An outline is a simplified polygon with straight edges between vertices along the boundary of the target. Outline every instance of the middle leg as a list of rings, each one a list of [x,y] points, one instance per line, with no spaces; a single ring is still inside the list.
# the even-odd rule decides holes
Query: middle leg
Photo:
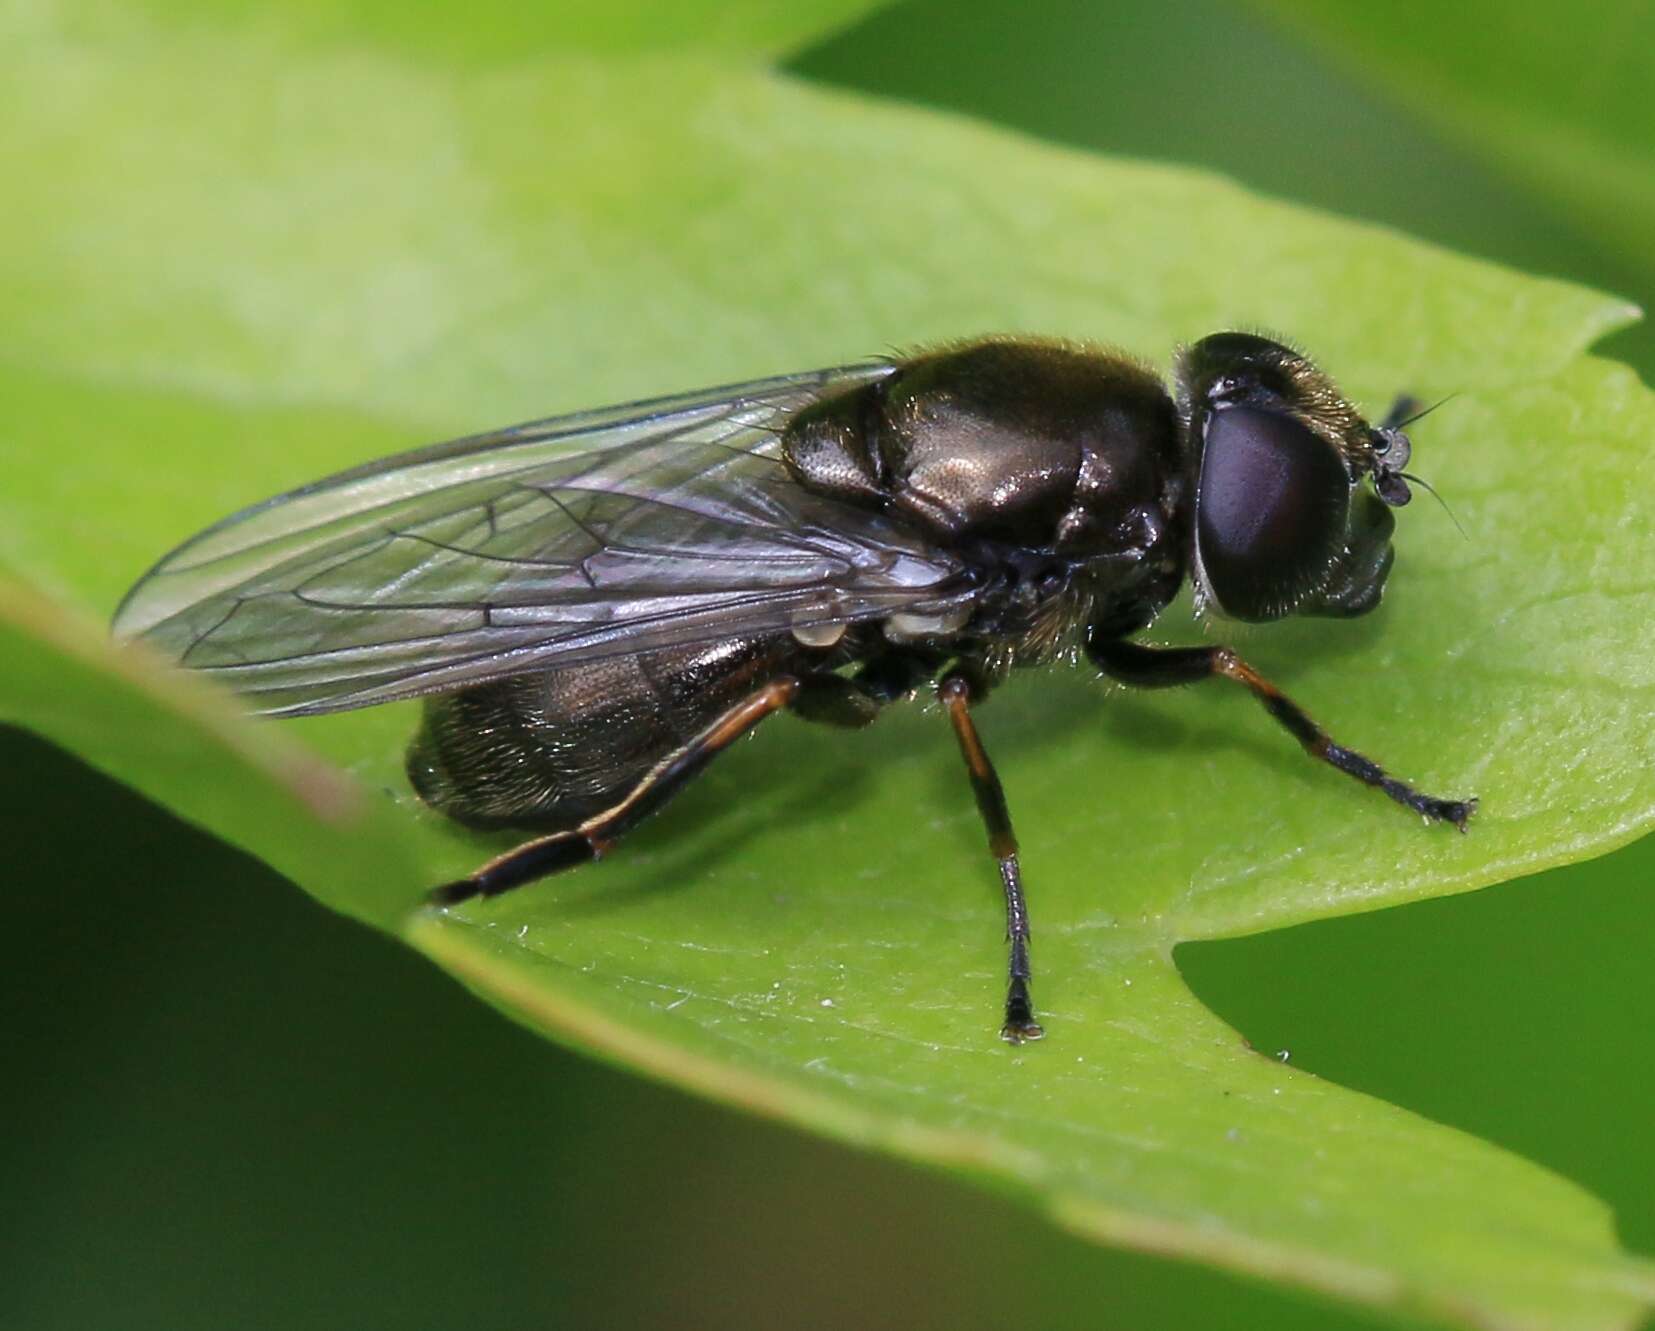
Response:
[[[1018,848],[1003,788],[979,736],[970,712],[972,693],[970,682],[962,673],[951,673],[939,682],[938,693],[954,727],[980,813],[988,833],[990,849],[998,863],[1005,897],[1009,948],[1008,987],[1001,1036],[1012,1045],[1041,1038],[1044,1029],[1035,1022],[1030,991],[1029,918],[1021,880]]]

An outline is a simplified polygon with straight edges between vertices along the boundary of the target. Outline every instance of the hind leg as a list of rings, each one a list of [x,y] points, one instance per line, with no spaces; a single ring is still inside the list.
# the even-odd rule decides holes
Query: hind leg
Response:
[[[468,877],[432,890],[428,898],[432,904],[446,906],[479,896],[493,896],[529,882],[602,857],[616,841],[665,804],[723,750],[775,712],[789,705],[800,692],[799,679],[785,675],[776,677],[719,716],[690,741],[655,765],[622,800],[569,829],[532,840],[486,863]]]

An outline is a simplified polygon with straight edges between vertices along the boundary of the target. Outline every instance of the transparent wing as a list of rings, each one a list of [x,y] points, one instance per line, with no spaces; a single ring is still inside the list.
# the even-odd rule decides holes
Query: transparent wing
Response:
[[[884,377],[892,367],[873,363],[768,380],[524,425],[412,452],[331,477],[229,517],[170,553],[134,587],[115,616],[117,634],[143,637],[183,664],[216,676],[271,715],[322,712],[461,687],[512,674],[662,647],[877,616],[966,596],[959,564],[884,517],[812,495],[794,483],[779,457],[779,431],[794,411],[828,393]]]

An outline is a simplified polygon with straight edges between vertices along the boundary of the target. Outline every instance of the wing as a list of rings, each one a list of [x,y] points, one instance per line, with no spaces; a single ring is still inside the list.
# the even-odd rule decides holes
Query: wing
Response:
[[[116,633],[144,637],[175,660],[221,679],[270,715],[324,712],[468,686],[504,676],[651,649],[885,615],[903,607],[948,603],[969,595],[960,563],[885,517],[812,494],[795,483],[780,459],[780,432],[793,412],[823,396],[887,376],[893,367],[872,362],[538,422],[444,444],[356,468],[243,511],[202,532],[164,558],[130,592],[116,615]]]

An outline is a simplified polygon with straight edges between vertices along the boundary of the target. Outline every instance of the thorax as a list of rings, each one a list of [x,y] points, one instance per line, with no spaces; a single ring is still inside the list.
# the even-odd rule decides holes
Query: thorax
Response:
[[[900,362],[893,374],[817,404],[796,415],[783,436],[782,457],[799,485],[850,505],[882,511],[958,558],[976,587],[968,607],[928,621],[924,615],[894,615],[885,628],[892,639],[955,636],[1020,661],[1042,659],[1061,649],[1077,627],[1098,617],[1149,620],[1175,592],[1184,574],[1183,533],[1178,529],[1182,476],[1176,406],[1155,374],[1121,355],[1067,344],[1010,338],[951,347]]]

